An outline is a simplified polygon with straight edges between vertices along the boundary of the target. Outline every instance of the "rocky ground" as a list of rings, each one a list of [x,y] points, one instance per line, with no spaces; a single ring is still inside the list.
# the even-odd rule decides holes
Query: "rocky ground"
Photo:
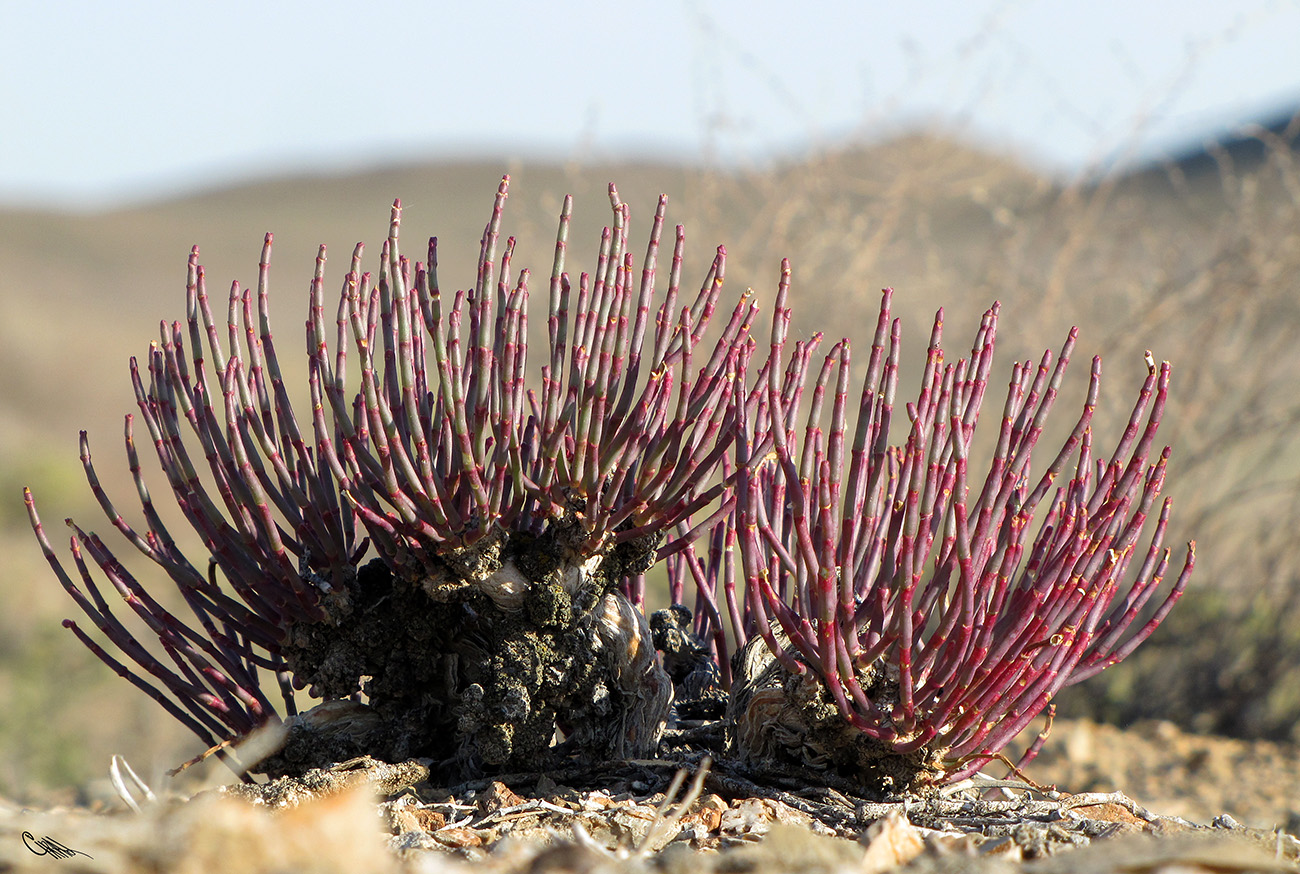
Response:
[[[1300,749],[1191,735],[1159,722],[1128,729],[1062,719],[1026,776],[1040,786],[969,790],[923,801],[880,803],[791,779],[754,779],[734,763],[685,752],[680,763],[650,760],[574,768],[544,775],[506,775],[448,789],[428,785],[417,762],[391,766],[364,760],[304,778],[230,791],[208,791],[186,801],[147,798],[143,789],[125,781],[141,812],[35,811],[0,804],[0,871],[73,870],[103,872],[172,871],[405,871],[584,872],[621,871],[704,872],[848,871],[870,874],[887,871],[1088,872],[1117,871],[1300,871],[1300,827]]]
[[[1077,793],[1120,789],[1154,811],[1205,824],[1226,813],[1245,825],[1263,829],[1277,828],[1300,835],[1300,750],[1296,746],[1189,734],[1166,722],[1143,722],[1127,730],[1083,720],[1059,720],[1041,755],[1028,769],[1030,777]]]

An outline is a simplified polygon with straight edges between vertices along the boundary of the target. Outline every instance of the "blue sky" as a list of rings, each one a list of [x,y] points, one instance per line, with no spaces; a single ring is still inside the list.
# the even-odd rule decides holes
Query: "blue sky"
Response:
[[[344,169],[444,156],[525,157],[604,161],[630,155],[722,163],[748,163],[855,140],[873,141],[923,122],[936,122],[978,143],[1011,149],[1040,168],[1070,176],[1118,154],[1146,157],[1300,104],[1300,2],[1135,0],[967,2],[823,3],[795,16],[789,3],[667,0],[653,4],[496,2],[445,4],[412,0],[196,2],[3,1],[6,45],[0,56],[0,203],[91,208],[294,171]]]

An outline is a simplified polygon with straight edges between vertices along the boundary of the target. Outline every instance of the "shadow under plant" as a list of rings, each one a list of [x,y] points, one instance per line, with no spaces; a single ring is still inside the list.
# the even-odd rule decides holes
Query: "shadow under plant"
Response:
[[[1076,342],[1072,331],[1058,355],[1014,365],[986,476],[968,482],[970,452],[991,369],[1000,307],[987,311],[967,358],[944,360],[941,312],[932,327],[920,392],[894,423],[901,336],[885,290],[854,423],[849,424],[850,344],[843,339],[816,365],[820,337],[790,341],[789,264],[784,264],[764,358],[749,292],[716,324],[727,258],[721,246],[697,292],[682,292],[683,230],[677,227],[666,284],[658,271],[667,200],[661,198],[639,269],[627,235],[629,210],[610,186],[613,222],[602,234],[595,270],[573,279],[566,267],[571,200],[564,201],[548,285],[545,352],[535,375],[528,360],[529,270],[512,273],[513,239],[499,240],[509,179],[503,179],[484,235],[474,289],[445,292],[438,283],[436,238],[420,263],[399,252],[400,204],[395,203],[377,277],[363,270],[360,244],[327,322],[323,247],[316,263],[307,328],[309,414],[294,413],[267,317],[271,236],[267,236],[256,290],[232,286],[223,323],[214,317],[196,247],[190,257],[186,323],[165,324],[144,362],[130,362],[139,415],[174,500],[209,552],[199,567],[179,551],[145,484],[129,414],[125,445],[146,524],[131,526],[100,485],[84,432],[81,456],[90,485],[114,528],[174,581],[189,615],[165,608],[96,535],[70,522],[73,574],[63,567],[26,492],[33,529],[56,576],[102,636],[64,622],[100,659],[155,700],[241,774],[291,775],[363,755],[393,762],[424,758],[448,776],[535,768],[573,757],[596,760],[653,757],[669,722],[722,719],[729,754],[754,765],[832,773],[872,794],[898,794],[960,780],[991,762],[1061,689],[1121,660],[1149,635],[1182,593],[1195,560],[1192,547],[1168,587],[1167,500],[1157,508],[1169,451],[1154,449],[1170,372],[1152,360],[1127,426],[1111,452],[1094,454],[1092,424],[1101,364],[1094,358],[1087,399],[1069,436],[1040,474],[1029,465]],[[646,621],[646,571],[666,560],[674,607]],[[159,645],[148,647],[114,612],[90,569],[96,566]],[[293,692],[304,689],[323,703],[299,714]],[[239,743],[270,725],[271,743]]]

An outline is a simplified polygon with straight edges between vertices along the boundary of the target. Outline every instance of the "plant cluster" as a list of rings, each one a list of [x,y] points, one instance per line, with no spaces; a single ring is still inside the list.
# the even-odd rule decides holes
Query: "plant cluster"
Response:
[[[1165,499],[1148,543],[1138,543],[1163,485],[1169,448],[1152,460],[1154,440],[1167,397],[1170,367],[1147,358],[1148,373],[1124,431],[1110,455],[1094,459],[1091,424],[1100,388],[1101,358],[1094,358],[1086,401],[1070,433],[1043,472],[1031,480],[1031,458],[1063,379],[1078,333],[1073,329],[1057,356],[1015,363],[984,482],[970,482],[970,452],[991,370],[999,313],[997,303],[985,313],[968,357],[948,363],[942,347],[943,312],[935,315],[917,399],[906,404],[906,439],[900,446],[890,443],[900,356],[900,322],[890,317],[891,290],[884,291],[853,430],[849,431],[850,347],[846,339],[831,348],[817,373],[799,441],[800,410],[816,341],[796,345],[781,376],[789,320],[787,262],[778,295],[768,364],[754,387],[736,448],[736,512],[704,572],[693,574],[707,593],[700,612],[710,630],[719,581],[744,647],[761,642],[757,661],[746,657],[745,694],[733,694],[731,726],[742,750],[868,772],[875,782],[905,783],[928,771],[955,781],[980,769],[1044,710],[1058,691],[1120,661],[1150,635],[1182,594],[1195,562],[1190,544],[1180,573],[1147,620],[1133,627],[1167,575],[1171,551],[1163,546],[1172,503]],[[724,563],[731,542],[744,568],[743,616],[738,603],[735,570]],[[829,430],[821,427],[829,392]]]
[[[450,293],[439,287],[436,237],[419,263],[399,251],[401,203],[395,203],[377,277],[362,270],[363,247],[354,250],[331,327],[325,311],[325,248],[317,258],[306,325],[309,416],[294,413],[268,316],[270,234],[266,237],[256,290],[231,286],[224,323],[214,317],[196,247],[190,254],[186,321],[162,325],[144,363],[130,362],[139,415],[183,520],[203,540],[206,568],[185,558],[152,500],[135,444],[135,416],[126,416],[125,446],[145,525],[132,526],[101,487],[83,431],[80,454],[94,495],[118,532],[173,580],[186,611],[158,602],[97,535],[70,522],[73,574],[62,565],[26,491],[32,527],[57,578],[124,663],[72,619],[64,623],[100,658],[217,750],[269,724],[281,728],[274,745],[235,768],[285,774],[366,752],[392,761],[424,755],[461,772],[519,765],[569,753],[627,757],[655,752],[676,690],[677,712],[724,707],[737,754],[835,768],[881,791],[962,778],[993,759],[1060,689],[1121,660],[1151,632],[1185,588],[1194,550],[1154,611],[1146,609],[1167,574],[1167,499],[1145,549],[1138,541],[1163,484],[1168,448],[1152,458],[1170,371],[1153,363],[1119,445],[1094,461],[1091,424],[1101,367],[1095,359],[1086,405],[1066,443],[1035,481],[1029,465],[1076,340],[1073,331],[1058,357],[1015,364],[989,471],[976,492],[967,471],[993,355],[999,307],[987,312],[968,359],[945,363],[937,317],[917,401],[907,404],[906,442],[891,443],[901,335],[886,290],[850,437],[850,343],[835,343],[806,391],[820,337],[790,342],[789,265],[784,263],[766,359],[757,357],[757,305],[746,292],[717,325],[726,256],[721,246],[697,292],[682,294],[683,232],[678,226],[666,284],[657,271],[667,202],[661,197],[640,267],[628,242],[628,209],[610,185],[613,221],[602,235],[595,270],[574,280],[566,268],[571,199],[562,208],[548,290],[545,351],[534,375],[528,353],[530,272],[513,273],[514,238],[499,243],[508,179],[503,180],[482,239],[475,287]],[[665,560],[674,610],[645,619],[646,571]],[[158,642],[147,646],[114,613],[91,568],[96,567]],[[295,688],[324,702],[299,714]]]

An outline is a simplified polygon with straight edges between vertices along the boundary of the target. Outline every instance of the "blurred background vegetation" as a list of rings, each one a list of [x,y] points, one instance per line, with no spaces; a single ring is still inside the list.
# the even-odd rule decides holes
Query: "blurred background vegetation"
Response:
[[[1008,159],[936,134],[916,135],[749,172],[700,171],[669,164],[568,165],[477,163],[414,165],[352,175],[287,178],[90,215],[13,209],[0,210],[0,472],[0,544],[7,559],[0,581],[0,796],[94,794],[112,753],[125,754],[147,780],[199,751],[193,737],[101,664],[58,624],[75,609],[47,568],[27,527],[20,489],[30,484],[53,540],[66,542],[64,515],[116,539],[86,488],[78,460],[77,430],[88,429],[99,473],[125,513],[136,505],[121,443],[122,417],[134,408],[126,361],[146,353],[159,321],[183,318],[186,256],[199,243],[212,295],[220,301],[231,280],[255,283],[262,231],[276,233],[271,294],[281,359],[303,371],[302,328],[315,247],[327,243],[332,263],[326,288],[337,292],[354,242],[369,242],[367,265],[374,267],[393,196],[403,198],[406,250],[421,257],[425,237],[438,234],[442,286],[470,285],[478,242],[501,173],[513,176],[505,227],[520,240],[513,263],[544,275],[550,265],[556,215],[565,192],[576,196],[569,269],[590,269],[609,206],[604,186],[612,179],[632,208],[633,238],[643,240],[659,192],[670,195],[669,221],[687,225],[686,282],[701,280],[717,243],[727,245],[730,294],[750,286],[770,304],[783,255],[794,261],[795,330],[868,345],[881,286],[893,286],[904,325],[905,395],[919,372],[932,313],[944,305],[950,355],[968,348],[981,312],[995,299],[1004,303],[990,407],[995,409],[1012,361],[1058,348],[1072,324],[1082,335],[1056,418],[1070,420],[1087,382],[1087,357],[1100,353],[1105,361],[1097,444],[1113,443],[1145,373],[1143,350],[1174,363],[1173,388],[1160,439],[1176,447],[1165,490],[1176,499],[1169,544],[1198,539],[1198,564],[1191,591],[1155,636],[1126,663],[1059,696],[1061,713],[1115,720],[1168,719],[1192,730],[1300,742],[1300,589],[1293,537],[1300,524],[1300,343],[1300,171],[1296,166],[1297,124],[1284,118],[1229,143],[1126,173],[1062,186]],[[156,592],[171,584],[147,562],[128,562]],[[165,485],[146,461],[146,475],[159,497]]]

